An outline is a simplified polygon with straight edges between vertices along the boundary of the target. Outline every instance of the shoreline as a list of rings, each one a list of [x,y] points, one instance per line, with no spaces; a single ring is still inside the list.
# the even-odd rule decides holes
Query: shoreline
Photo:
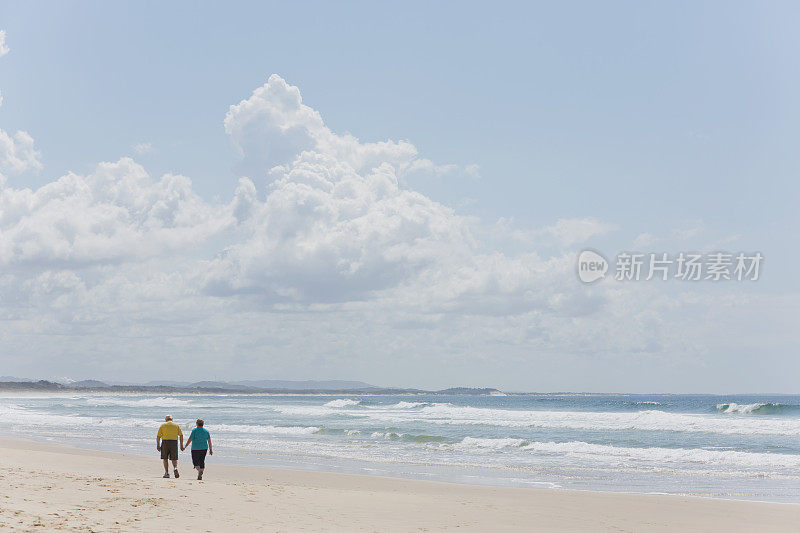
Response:
[[[222,446],[230,446],[219,459],[230,465],[385,476],[401,479],[433,480],[461,484],[644,494],[660,494],[769,503],[800,503],[797,469],[800,465],[800,453],[793,435],[800,431],[800,420],[792,413],[780,417],[751,415],[749,409],[771,399],[734,399],[735,414],[721,414],[718,402],[682,398],[669,404],[657,396],[644,403],[626,398],[553,401],[492,399],[460,401],[432,398],[344,396],[340,395],[301,399],[246,395],[207,395],[200,400],[191,395],[67,395],[3,395],[0,414],[6,428],[0,435],[66,444],[92,450],[150,455],[153,447],[148,434],[155,431],[164,412],[174,413],[187,431],[195,415],[219,425]],[[84,435],[102,427],[103,439],[85,440]],[[789,398],[767,406],[797,406],[797,398]]]
[[[507,488],[521,490],[550,491],[560,491],[580,493],[626,495],[656,496],[752,503],[776,505],[800,506],[800,502],[788,502],[714,496],[698,494],[678,494],[658,491],[644,492],[594,489],[568,488],[557,486],[544,486],[537,484],[513,484],[459,481],[443,479],[426,479],[410,474],[406,476],[343,471],[334,469],[316,468],[296,468],[280,465],[262,465],[243,462],[227,462],[224,458],[214,467],[273,470],[300,473],[314,473],[364,477],[370,479],[375,478],[389,480],[418,481],[425,483],[439,483],[447,485],[492,488]],[[65,449],[60,451],[65,454],[69,448],[80,454],[108,454],[112,460],[120,456],[133,457],[152,462],[153,457],[158,458],[158,452],[154,451],[152,455],[133,451],[126,451],[97,447],[81,447],[73,444],[38,438],[31,436],[19,436],[0,433],[0,450],[3,450],[3,440],[16,441]],[[180,464],[192,468],[190,456],[188,450],[180,453]],[[216,463],[219,459],[219,455],[210,458]],[[438,465],[445,467],[449,465]]]
[[[366,475],[260,467],[218,465],[211,456],[204,481],[197,481],[186,454],[181,454],[181,479],[162,479],[163,469],[154,449],[153,458],[138,454],[87,450],[67,445],[0,436],[0,478],[6,487],[0,500],[0,528],[62,530],[79,528],[100,531],[154,530],[168,527],[188,527],[217,532],[241,527],[279,531],[383,531],[440,530],[458,527],[462,531],[796,531],[800,519],[800,505],[661,494],[622,493],[559,489],[501,487]]]
[[[654,396],[673,397],[722,397],[749,396],[771,397],[790,396],[800,396],[800,392],[695,392],[685,393],[663,392],[573,392],[566,391],[550,392],[497,391],[503,394],[485,394],[447,393],[442,390],[427,391],[419,389],[409,389],[377,388],[373,390],[346,389],[322,390],[263,389],[251,391],[235,389],[193,388],[150,386],[144,386],[140,389],[132,389],[128,385],[126,390],[116,390],[111,386],[96,388],[71,388],[67,387],[55,389],[35,388],[0,388],[0,395],[15,395],[40,394],[55,395],[59,394],[74,395],[86,394],[95,395],[157,395],[161,394],[176,395],[243,396],[285,396],[346,396],[350,395],[377,396],[423,396],[427,395],[438,396],[485,397],[522,396],[593,397],[610,397],[619,396],[642,397]]]

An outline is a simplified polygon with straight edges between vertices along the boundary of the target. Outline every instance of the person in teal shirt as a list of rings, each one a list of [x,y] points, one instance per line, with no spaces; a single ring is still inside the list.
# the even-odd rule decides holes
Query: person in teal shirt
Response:
[[[198,472],[197,480],[202,480],[203,474],[205,467],[205,461],[206,453],[213,455],[212,443],[209,431],[204,428],[204,423],[203,419],[197,419],[196,426],[192,431],[186,445],[181,448],[183,450],[191,444],[191,454],[194,467]]]

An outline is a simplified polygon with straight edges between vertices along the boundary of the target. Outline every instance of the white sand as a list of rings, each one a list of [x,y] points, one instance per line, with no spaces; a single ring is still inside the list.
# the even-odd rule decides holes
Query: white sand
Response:
[[[154,448],[153,457],[81,450],[72,447],[0,437],[0,529],[15,531],[73,530],[78,531],[174,531],[191,527],[191,531],[487,531],[707,531],[711,532],[800,531],[800,506],[655,495],[640,495],[537,489],[498,488],[354,475],[216,465],[220,453],[208,460],[206,479],[198,482],[190,463],[181,463],[182,478],[162,479],[163,470]]]

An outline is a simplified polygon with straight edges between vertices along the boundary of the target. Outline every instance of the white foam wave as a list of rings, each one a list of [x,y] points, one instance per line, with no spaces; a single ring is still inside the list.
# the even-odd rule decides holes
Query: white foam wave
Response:
[[[337,399],[328,402],[324,404],[324,407],[333,408],[338,408],[349,407],[358,405],[362,402],[360,401],[349,399]]]
[[[127,418],[79,416],[75,414],[57,414],[40,411],[13,404],[0,405],[0,425],[13,427],[19,429],[23,428],[33,430],[40,428],[64,428],[68,430],[78,430],[83,431],[83,427],[99,426],[157,428],[160,422],[155,420],[131,419]]]
[[[388,407],[389,409],[393,408],[396,409],[411,409],[428,405],[430,404],[423,402],[408,402],[402,401]]]
[[[87,404],[93,406],[110,406],[133,407],[163,407],[168,408],[180,406],[188,406],[193,405],[191,401],[184,399],[173,397],[163,397],[165,396],[140,398],[134,397],[118,396],[114,397],[108,396],[102,396],[98,397],[90,397],[86,398]]]
[[[423,422],[446,425],[481,425],[514,428],[544,428],[607,431],[642,430],[651,431],[697,432],[750,435],[787,435],[800,436],[800,418],[761,418],[751,417],[733,418],[718,414],[675,413],[654,409],[629,412],[560,411],[538,410],[520,410],[459,406],[448,403],[429,403],[413,408],[406,406],[375,406],[365,409],[336,411],[337,415],[371,419],[378,422],[391,424]],[[299,416],[327,416],[332,412],[329,406],[275,406],[278,412]]]
[[[382,438],[385,439],[394,439],[399,438],[402,436],[400,434],[393,432],[374,432],[371,434],[371,438],[378,439]]]
[[[214,426],[214,430],[224,433],[229,432],[273,435],[296,436],[314,434],[322,431],[322,428],[315,426],[284,426],[262,425],[240,425],[220,424]]]
[[[761,403],[742,404],[732,403],[721,403],[716,406],[718,411],[722,413],[736,413],[749,414],[771,404]]]
[[[88,417],[83,417],[71,415],[67,415],[51,414],[25,408],[21,406],[13,404],[6,404],[0,407],[0,423],[5,426],[57,427],[62,426],[72,427],[81,426],[89,426],[96,423],[96,419]]]
[[[479,448],[495,450],[506,448],[519,448],[530,444],[530,441],[524,439],[512,438],[482,438],[466,437],[455,446],[458,449],[466,450],[472,448]]]
[[[624,447],[587,443],[582,441],[560,442],[532,442],[524,439],[502,438],[491,439],[467,437],[455,444],[439,444],[439,448],[453,448],[464,451],[477,449],[491,451],[507,449],[542,454],[561,455],[605,464],[616,463],[623,466],[630,462],[649,463],[662,466],[666,464],[684,465],[688,464],[748,468],[800,468],[800,455],[748,452],[729,450],[711,450],[702,448]]]
[[[437,403],[413,410],[371,411],[359,414],[378,421],[392,423],[417,421],[451,425],[481,425],[516,428],[551,428],[608,431],[631,430],[697,432],[728,434],[758,435],[767,434],[800,436],[800,418],[729,419],[716,415],[674,413],[657,410],[646,410],[635,412],[546,411],[532,410],[512,410],[457,406],[446,403]]]

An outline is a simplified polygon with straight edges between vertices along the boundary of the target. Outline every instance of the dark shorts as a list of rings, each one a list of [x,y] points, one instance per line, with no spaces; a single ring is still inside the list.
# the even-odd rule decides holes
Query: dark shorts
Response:
[[[178,460],[178,440],[162,440],[161,447],[161,459],[170,459],[176,461]]]
[[[194,466],[198,468],[205,468],[205,459],[208,449],[202,449],[200,450],[191,450],[192,461]]]

